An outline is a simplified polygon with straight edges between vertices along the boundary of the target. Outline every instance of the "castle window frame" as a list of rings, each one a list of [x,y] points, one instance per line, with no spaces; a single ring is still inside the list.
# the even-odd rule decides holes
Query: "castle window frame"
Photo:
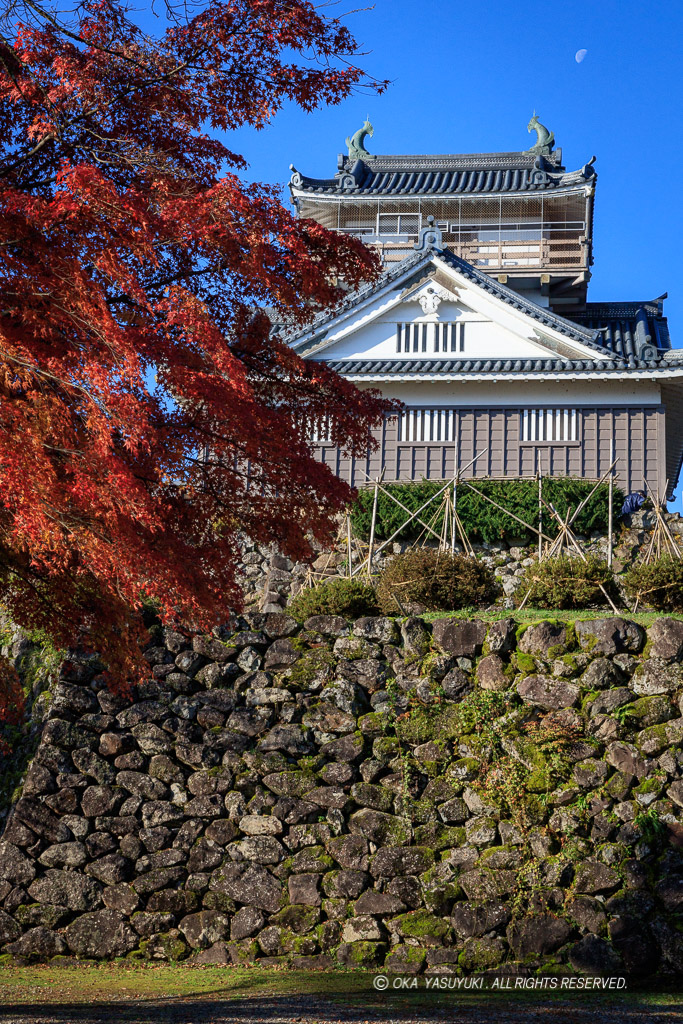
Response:
[[[427,408],[408,407],[398,416],[397,443],[402,445],[429,444],[455,444],[457,427],[455,407],[441,407]]]
[[[465,353],[465,323],[461,321],[439,321],[435,322],[396,322],[396,353],[400,355],[415,355],[431,353],[439,355],[448,355],[455,356]]]
[[[579,444],[581,440],[581,412],[575,408],[566,406],[552,406],[547,407],[527,407],[521,411],[520,444],[549,444],[558,445]]]

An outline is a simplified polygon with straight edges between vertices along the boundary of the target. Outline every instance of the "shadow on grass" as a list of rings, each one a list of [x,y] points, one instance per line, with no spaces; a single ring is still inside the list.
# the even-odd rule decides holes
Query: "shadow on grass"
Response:
[[[369,1024],[373,1021],[412,1024],[419,1021],[455,1024],[525,1024],[548,1021],[554,1024],[670,1024],[681,1020],[681,1001],[674,996],[651,996],[635,993],[596,996],[591,993],[511,993],[445,994],[425,991],[386,993],[344,991],[341,983],[339,989],[313,995],[279,995],[256,993],[250,997],[243,989],[237,998],[224,999],[213,994],[206,997],[171,997],[149,1000],[114,1001],[79,1005],[74,1003],[5,1005],[0,1010],[0,1021],[4,1024],[267,1024],[340,1024]]]

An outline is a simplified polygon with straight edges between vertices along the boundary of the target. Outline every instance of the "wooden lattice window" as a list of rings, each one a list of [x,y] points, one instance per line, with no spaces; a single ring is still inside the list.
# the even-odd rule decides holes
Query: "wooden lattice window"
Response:
[[[523,410],[521,438],[523,442],[574,442],[579,440],[579,412],[575,409],[566,407],[564,408],[528,408]]]
[[[451,408],[436,408],[432,409],[407,409],[399,416],[398,431],[398,443],[413,443],[430,442],[453,443],[455,439],[456,424],[455,419],[455,410]]]
[[[396,323],[396,353],[401,354],[413,354],[430,353],[455,355],[463,353],[465,349],[465,324],[461,322],[435,322],[430,323]]]

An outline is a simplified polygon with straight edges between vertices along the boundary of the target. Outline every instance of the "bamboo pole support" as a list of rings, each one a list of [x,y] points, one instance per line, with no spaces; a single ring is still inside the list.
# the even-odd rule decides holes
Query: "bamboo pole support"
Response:
[[[531,532],[538,533],[537,528],[523,520],[518,516],[502,506],[481,491],[474,487],[467,480],[460,480],[461,485],[467,487],[478,495],[484,500],[515,520]],[[551,538],[542,533],[542,539],[550,542]]]
[[[606,480],[608,476],[613,470],[619,460],[617,457],[594,486],[587,496],[580,502],[570,520],[569,525],[571,526],[590,499],[602,483]]]
[[[540,455],[539,458],[538,487],[538,557],[539,563],[542,559],[543,552],[542,548],[543,542],[542,538],[543,532],[543,509],[542,486],[542,476],[540,470]]]
[[[458,485],[455,475],[453,481],[453,506],[451,522],[451,553],[455,555],[456,547],[456,517],[457,515],[456,510],[458,502]]]
[[[429,499],[414,513],[409,513],[409,518],[397,528],[391,536],[378,547],[374,554],[375,557],[382,552],[411,521],[415,520],[439,540],[440,538],[431,527],[418,518],[419,514],[437,497],[444,493],[450,486],[450,480],[444,486]],[[410,511],[392,495],[380,486],[379,489],[393,500],[405,511]],[[354,570],[354,574],[364,567],[361,565]]]
[[[347,513],[346,521],[347,535],[347,549],[348,571],[348,577],[351,578],[353,574],[352,569],[352,552],[351,529],[351,525],[350,514]]]
[[[608,512],[608,553],[607,562],[610,569],[612,568],[613,558],[613,503],[614,481],[614,473],[611,469],[609,479]],[[614,465],[614,438],[610,438],[610,464]]]
[[[456,537],[457,503],[457,479],[458,475],[457,464],[457,454],[456,456],[456,461],[455,474],[453,480],[452,505],[451,536],[451,553],[455,552]]]
[[[375,480],[373,503],[372,514],[367,563],[368,576],[371,577],[374,542],[378,504],[379,486],[380,481],[383,479],[385,468],[383,467],[380,477]]]
[[[401,531],[411,522],[415,520],[439,540],[438,534],[422,520],[418,518],[419,514],[437,498],[443,494],[451,487],[453,481],[449,480],[414,513],[413,513],[394,496],[387,491],[379,484],[379,490],[385,494],[401,508],[409,514],[409,518],[379,547],[375,553],[377,555],[388,546]],[[488,447],[475,455],[463,469],[468,468],[488,451]],[[354,570],[354,574],[362,569],[365,561]],[[358,466],[360,472],[369,480],[372,479]]]

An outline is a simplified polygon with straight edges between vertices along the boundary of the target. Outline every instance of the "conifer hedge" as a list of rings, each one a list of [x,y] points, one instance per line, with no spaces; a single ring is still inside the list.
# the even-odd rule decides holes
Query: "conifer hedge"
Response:
[[[457,490],[457,512],[470,540],[492,542],[516,539],[528,543],[536,537],[509,516],[495,508],[462,484]],[[538,485],[535,479],[471,481],[474,487],[517,515],[525,522],[536,527],[538,519]],[[595,485],[582,479],[557,477],[543,479],[543,496],[563,518],[570,507],[573,511]],[[606,482],[599,487],[574,523],[576,533],[587,534],[594,530],[607,531],[608,519],[608,486]],[[443,486],[443,481],[422,481],[385,485],[387,491],[394,495],[413,513]],[[407,513],[380,491],[375,537],[379,541],[388,539],[407,518]],[[360,491],[351,513],[352,526],[356,535],[367,541],[370,531],[374,489],[369,487]],[[438,497],[420,517],[440,534],[443,524],[443,514],[435,515],[443,500]],[[414,521],[401,531],[396,540],[413,541],[423,532],[423,527]],[[543,529],[548,536],[554,536],[557,531],[549,511],[544,508]],[[623,492],[614,487],[614,513],[615,523],[624,498]]]

